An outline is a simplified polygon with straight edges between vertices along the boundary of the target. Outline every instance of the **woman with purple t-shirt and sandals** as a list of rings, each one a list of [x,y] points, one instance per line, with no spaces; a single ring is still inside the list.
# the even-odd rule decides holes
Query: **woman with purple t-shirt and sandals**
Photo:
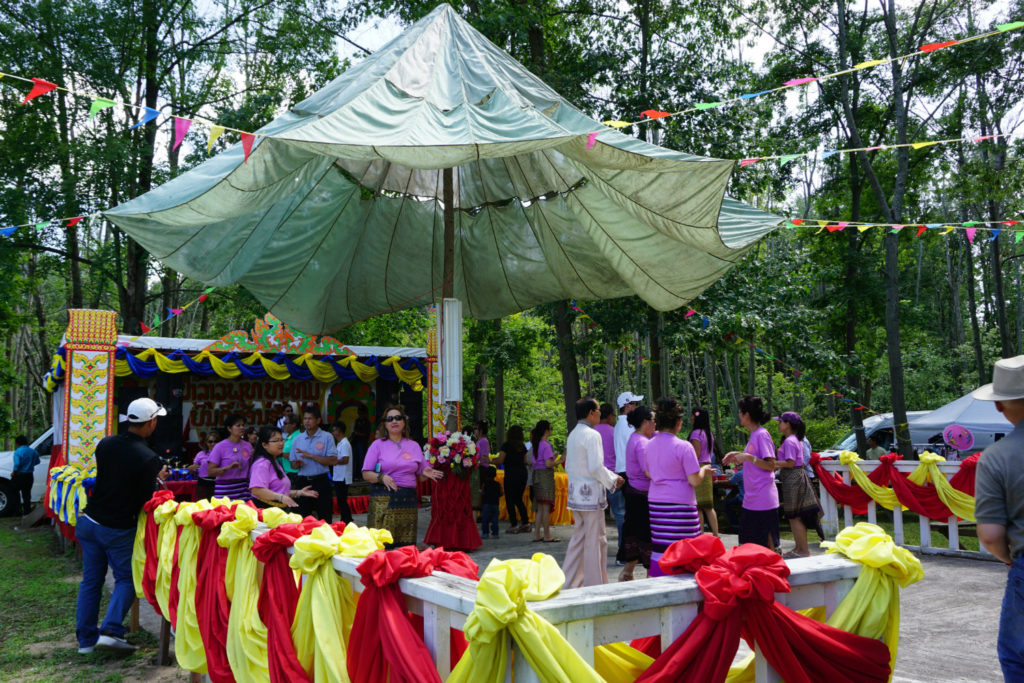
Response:
[[[247,500],[251,497],[249,492],[248,479],[249,466],[252,452],[252,445],[243,439],[246,423],[240,414],[231,414],[224,421],[229,436],[215,445],[210,454],[208,465],[209,475],[215,477],[215,487],[214,496],[219,497],[227,497],[233,500]]]
[[[416,544],[418,515],[416,491],[417,478],[438,480],[443,477],[443,473],[430,467],[419,445],[409,438],[409,428],[403,405],[397,405],[387,409],[377,429],[377,437],[368,448],[362,470],[363,479],[371,483],[367,527],[385,529],[392,533],[393,543],[387,545],[388,549]]]
[[[249,470],[249,487],[254,502],[259,508],[279,507],[294,511],[298,508],[295,498],[304,497],[317,498],[319,494],[309,486],[302,489],[292,489],[289,478],[277,460],[283,453],[284,441],[281,430],[275,427],[265,426],[259,429],[253,458]]]
[[[556,456],[548,439],[552,431],[550,423],[541,419],[531,431],[531,444],[534,455],[533,464],[533,490],[536,507],[533,542],[556,542],[560,540],[550,535],[550,516],[555,500],[555,492],[554,467],[562,462],[561,458]]]
[[[634,430],[627,441],[625,456],[627,483],[623,488],[625,508],[622,537],[616,559],[625,565],[619,577],[619,581],[633,580],[635,567],[638,562],[650,571],[651,549],[651,535],[648,493],[651,482],[646,473],[646,449],[655,429],[654,413],[645,405],[638,405],[626,416],[627,422]]]
[[[738,403],[740,425],[749,431],[751,435],[743,451],[732,451],[723,458],[723,464],[738,463],[742,464],[744,490],[739,537],[739,543],[755,543],[777,551],[774,539],[779,535],[779,498],[774,476],[776,457],[774,443],[769,433],[763,426],[770,418],[764,409],[762,398],[755,396],[745,396]]]
[[[677,437],[682,425],[682,408],[675,399],[663,398],[658,401],[655,417],[655,426],[658,431],[648,443],[646,450],[646,472],[651,482],[648,493],[652,549],[649,576],[664,576],[657,563],[670,544],[682,539],[700,536],[701,529],[694,488],[706,477],[712,476],[710,465],[700,466],[693,445]]]
[[[692,412],[691,421],[691,431],[688,438],[698,456],[698,462],[702,465],[708,465],[712,463],[715,441],[711,431],[709,413],[705,408],[697,408]],[[714,507],[714,500],[713,477],[709,476],[704,479],[695,491],[699,511],[702,517],[706,520],[713,535],[718,536],[719,532],[717,516]]]
[[[782,556],[786,559],[809,556],[808,529],[813,527],[822,536],[819,520],[822,512],[809,477],[804,467],[804,450],[803,443],[806,429],[801,417],[797,413],[789,411],[774,419],[779,420],[779,430],[784,439],[778,450],[776,466],[781,487],[783,512],[788,520],[794,537],[795,549]]]

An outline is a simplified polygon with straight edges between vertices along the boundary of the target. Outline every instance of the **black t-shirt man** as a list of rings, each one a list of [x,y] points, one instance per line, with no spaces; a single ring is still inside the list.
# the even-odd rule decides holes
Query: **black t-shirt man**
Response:
[[[163,467],[163,463],[142,437],[132,432],[106,437],[98,444],[95,456],[97,467],[96,483],[84,513],[100,525],[120,529],[135,528],[140,509],[151,497],[156,487],[157,476]]]

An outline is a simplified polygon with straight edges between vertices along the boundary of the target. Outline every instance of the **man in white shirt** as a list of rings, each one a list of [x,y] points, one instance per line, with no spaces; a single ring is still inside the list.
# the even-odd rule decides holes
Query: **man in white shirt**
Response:
[[[626,476],[626,447],[630,437],[634,431],[633,427],[628,424],[627,417],[644,397],[627,391],[620,394],[617,399],[618,413],[617,420],[614,425],[613,438],[615,460],[614,471],[625,480]],[[619,489],[608,494],[609,504],[618,529],[619,546],[621,549],[622,535],[622,530],[625,514],[625,501],[623,492]]]
[[[332,434],[336,443],[336,450],[337,464],[332,469],[332,477],[337,505],[341,521],[348,523],[352,522],[352,515],[347,502],[348,486],[352,476],[352,447],[345,435],[347,428],[344,422],[338,421],[332,427]]]
[[[289,455],[292,466],[298,469],[295,479],[297,488],[311,487],[319,493],[317,498],[302,497],[299,502],[299,514],[306,516],[311,514],[319,519],[330,522],[333,516],[332,510],[333,494],[329,472],[331,467],[337,464],[335,443],[332,435],[320,429],[321,415],[317,407],[310,405],[303,410],[303,424],[305,431],[301,432],[294,438]]]
[[[607,542],[604,520],[604,511],[607,506],[605,491],[621,488],[625,480],[604,466],[602,440],[594,427],[600,422],[600,407],[594,398],[584,398],[576,403],[577,424],[567,439],[565,468],[568,476],[568,509],[573,510],[574,532],[567,548],[563,568],[566,579],[565,587],[572,588],[607,583]]]

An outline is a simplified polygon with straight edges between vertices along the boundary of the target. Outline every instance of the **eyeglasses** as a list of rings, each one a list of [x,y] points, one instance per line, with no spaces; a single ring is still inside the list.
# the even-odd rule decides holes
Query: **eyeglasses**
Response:
[[[276,438],[278,439],[272,439],[266,442],[266,443],[270,444],[277,443],[284,443],[284,439],[280,438]]]
[[[399,422],[404,421],[404,417],[399,415],[393,416],[387,416],[382,419],[386,423],[395,422]]]

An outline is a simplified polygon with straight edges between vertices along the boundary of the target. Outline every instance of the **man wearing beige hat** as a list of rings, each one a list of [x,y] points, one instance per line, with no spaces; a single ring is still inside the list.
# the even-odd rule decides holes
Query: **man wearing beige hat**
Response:
[[[985,449],[977,464],[975,514],[979,539],[987,550],[1009,566],[1009,575],[1003,600],[997,644],[997,650],[1005,681],[1024,681],[1024,355],[996,361],[993,373],[993,382],[974,391],[973,397],[980,400],[994,401],[997,408],[1015,427],[1006,437]]]

